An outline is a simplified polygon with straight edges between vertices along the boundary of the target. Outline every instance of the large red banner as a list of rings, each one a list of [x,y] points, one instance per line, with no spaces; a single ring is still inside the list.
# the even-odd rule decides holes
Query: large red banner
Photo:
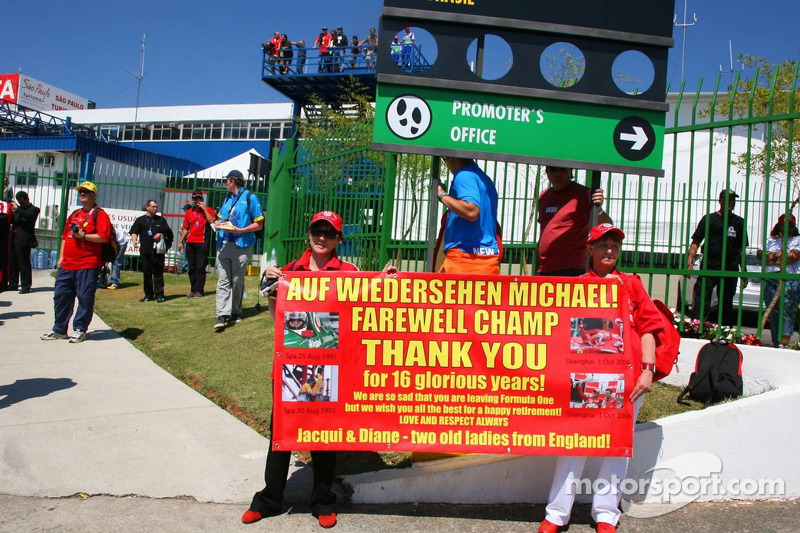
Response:
[[[275,392],[273,444],[277,449],[380,450],[511,454],[631,456],[633,436],[633,405],[628,398],[634,385],[626,332],[627,297],[619,281],[593,278],[560,278],[509,276],[474,276],[400,273],[395,276],[376,273],[289,273],[279,282],[277,311],[283,322],[277,325],[273,373]]]

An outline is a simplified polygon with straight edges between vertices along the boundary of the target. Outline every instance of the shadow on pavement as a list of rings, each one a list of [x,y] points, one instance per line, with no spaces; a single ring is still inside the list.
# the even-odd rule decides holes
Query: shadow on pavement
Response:
[[[0,409],[8,407],[12,405],[28,399],[46,396],[54,392],[70,388],[78,384],[69,378],[34,378],[28,379],[18,380],[11,384],[5,385],[0,385],[0,396],[6,396],[0,400]]]
[[[54,287],[50,286],[46,287],[32,287],[31,289],[31,293],[39,293],[50,292],[54,292]]]
[[[28,317],[36,315],[42,315],[46,313],[39,311],[21,311],[19,312],[12,312],[8,313],[0,314],[0,325],[3,325],[5,321],[13,319],[18,318]]]
[[[87,335],[87,339],[95,341],[108,340],[116,338],[121,334],[111,329],[101,329],[103,330],[90,331]]]

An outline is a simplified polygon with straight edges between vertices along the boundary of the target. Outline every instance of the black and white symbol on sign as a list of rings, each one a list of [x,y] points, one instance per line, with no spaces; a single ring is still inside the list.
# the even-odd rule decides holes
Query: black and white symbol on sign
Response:
[[[394,99],[388,107],[386,114],[386,120],[389,127],[392,132],[399,137],[405,139],[415,139],[420,137],[428,131],[432,121],[432,116],[430,108],[424,100],[414,95],[403,95]]]
[[[655,131],[649,122],[640,117],[634,116],[630,116],[620,121],[617,125],[614,131],[614,145],[619,154],[626,159],[633,161],[639,161],[645,158],[651,154],[655,146]]]

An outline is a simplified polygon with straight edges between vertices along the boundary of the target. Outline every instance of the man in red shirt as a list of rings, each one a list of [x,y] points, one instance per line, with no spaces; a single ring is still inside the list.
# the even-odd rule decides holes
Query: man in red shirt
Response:
[[[208,257],[211,234],[211,226],[214,222],[216,217],[215,211],[210,207],[204,205],[202,191],[193,191],[192,196],[192,207],[186,211],[180,230],[180,237],[178,245],[178,252],[182,251],[185,243],[191,289],[186,298],[200,297],[204,296],[204,286],[206,278],[206,267],[208,263]]]
[[[328,32],[327,27],[323,27],[321,32],[315,40],[314,48],[319,50],[319,64],[318,71],[321,73],[325,73],[332,72],[331,55],[330,47],[332,43],[332,36]]]
[[[275,63],[279,60],[280,56],[280,51],[281,37],[280,32],[276,31],[274,34],[273,38],[269,41],[268,46],[269,62],[271,74],[275,74]]]
[[[68,217],[64,230],[60,247],[54,293],[54,324],[51,331],[41,336],[42,340],[66,339],[69,320],[72,315],[76,297],[78,305],[73,322],[73,333],[69,338],[70,343],[79,343],[85,340],[88,327],[92,319],[98,276],[103,265],[102,256],[102,245],[110,242],[112,227],[108,215],[96,205],[97,186],[88,180],[75,187],[82,207]]]
[[[547,166],[545,171],[551,186],[540,195],[538,206],[538,221],[540,225],[540,233],[537,251],[537,274],[555,276],[579,276],[586,272],[587,259],[586,244],[586,237],[589,232],[589,216],[592,205],[603,206],[603,191],[599,189],[593,192],[586,187],[575,182],[570,168]],[[597,223],[611,223],[611,219],[600,209]]]

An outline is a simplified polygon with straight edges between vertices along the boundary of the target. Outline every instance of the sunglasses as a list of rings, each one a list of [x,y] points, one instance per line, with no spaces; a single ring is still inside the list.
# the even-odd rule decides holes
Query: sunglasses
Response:
[[[339,232],[332,230],[327,230],[320,228],[310,228],[310,234],[315,237],[319,237],[324,235],[328,239],[334,239],[339,236]]]

